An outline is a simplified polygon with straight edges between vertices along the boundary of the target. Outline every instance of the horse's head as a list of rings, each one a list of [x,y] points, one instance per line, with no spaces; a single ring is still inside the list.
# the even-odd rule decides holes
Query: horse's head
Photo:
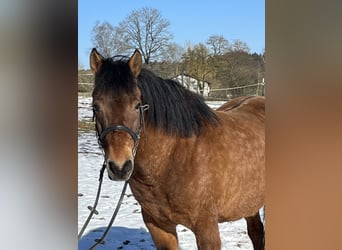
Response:
[[[142,61],[141,55],[137,49],[128,61],[120,60],[114,62],[111,58],[105,59],[93,48],[90,57],[90,63],[91,69],[95,76],[95,84],[93,92],[93,107],[97,133],[99,137],[99,141],[104,150],[108,175],[111,180],[128,180],[133,171],[134,161],[134,155],[138,145],[143,118],[143,112],[146,107],[141,105],[141,92],[137,84],[137,79],[141,71]]]

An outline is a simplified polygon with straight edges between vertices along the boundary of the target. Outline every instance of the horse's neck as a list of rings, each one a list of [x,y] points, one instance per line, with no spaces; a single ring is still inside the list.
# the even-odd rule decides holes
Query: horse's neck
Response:
[[[143,132],[140,141],[136,156],[135,161],[136,174],[141,178],[152,178],[150,179],[161,177],[159,176],[164,175],[167,168],[170,165],[169,162],[177,144],[177,138],[169,136],[162,132],[146,127]]]

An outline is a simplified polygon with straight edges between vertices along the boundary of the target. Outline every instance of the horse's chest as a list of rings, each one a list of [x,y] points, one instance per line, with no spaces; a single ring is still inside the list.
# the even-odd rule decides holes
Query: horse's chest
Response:
[[[162,187],[154,186],[143,186],[131,184],[131,189],[135,197],[141,206],[143,211],[151,216],[155,219],[167,223],[188,225],[192,225],[191,224],[196,214],[193,209],[196,207],[196,202],[191,202],[191,198],[183,192],[179,192],[176,188],[170,189],[166,189]]]
[[[146,211],[150,211],[150,213],[155,214],[160,214],[158,213],[166,214],[168,213],[170,209],[168,205],[168,203],[167,194],[160,189],[160,188],[150,185],[137,185],[136,183],[132,182],[131,187],[131,189],[136,199],[144,210]]]

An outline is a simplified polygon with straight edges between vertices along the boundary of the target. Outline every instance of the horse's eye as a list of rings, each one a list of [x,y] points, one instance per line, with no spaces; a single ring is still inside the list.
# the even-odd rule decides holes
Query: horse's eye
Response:
[[[99,109],[98,105],[94,104],[92,105],[93,111],[94,112],[98,112],[99,110]]]

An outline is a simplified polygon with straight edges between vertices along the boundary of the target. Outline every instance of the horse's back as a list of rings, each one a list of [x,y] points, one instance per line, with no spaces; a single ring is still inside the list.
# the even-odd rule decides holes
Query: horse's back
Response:
[[[257,116],[262,120],[264,121],[265,119],[265,98],[261,96],[251,96],[247,97],[241,97],[235,98],[227,102],[218,108],[217,111],[232,112],[236,111],[239,112],[247,112]]]

